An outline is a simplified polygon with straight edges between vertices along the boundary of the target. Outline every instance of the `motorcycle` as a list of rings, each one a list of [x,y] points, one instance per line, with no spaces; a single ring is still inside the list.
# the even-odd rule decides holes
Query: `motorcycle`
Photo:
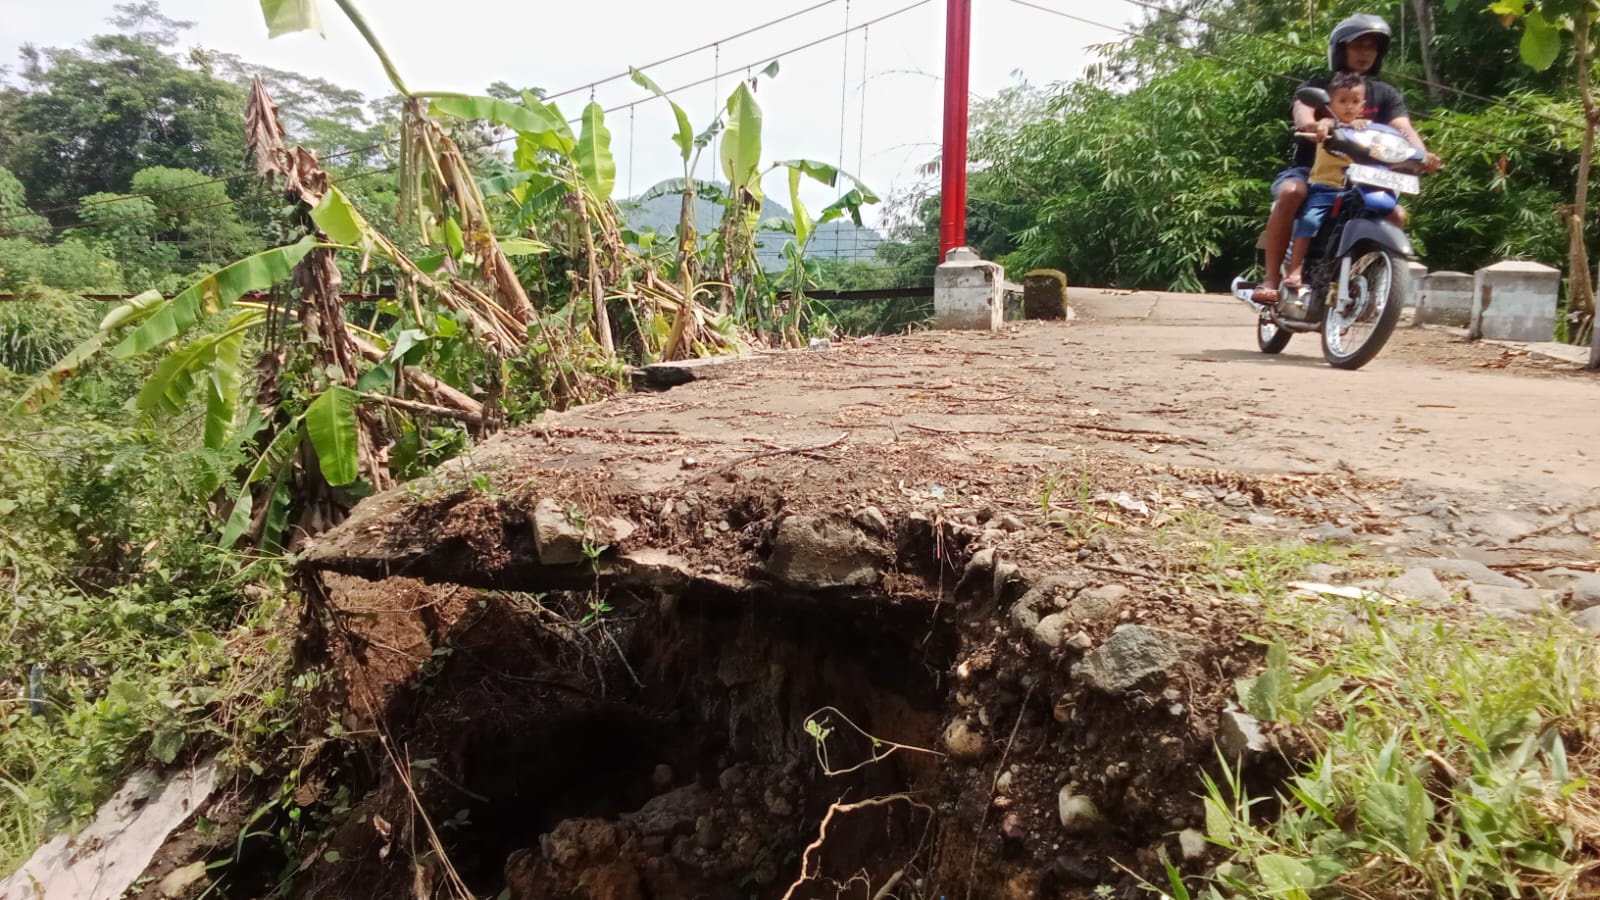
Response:
[[[1310,245],[1304,268],[1304,286],[1298,291],[1283,286],[1277,304],[1260,304],[1250,298],[1258,283],[1236,277],[1232,286],[1234,295],[1258,313],[1257,342],[1263,354],[1281,353],[1295,333],[1321,331],[1324,359],[1334,368],[1357,370],[1375,358],[1393,333],[1410,287],[1405,261],[1415,255],[1406,232],[1386,219],[1397,207],[1400,193],[1418,193],[1427,155],[1408,143],[1397,130],[1373,123],[1359,129],[1340,124],[1325,141],[1325,148],[1352,161],[1346,172],[1346,185]],[[1295,98],[1325,116],[1330,100],[1327,91],[1303,86]]]

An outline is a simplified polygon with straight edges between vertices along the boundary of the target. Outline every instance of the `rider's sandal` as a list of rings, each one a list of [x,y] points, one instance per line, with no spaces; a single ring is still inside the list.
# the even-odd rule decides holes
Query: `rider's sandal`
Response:
[[[1252,291],[1251,298],[1253,302],[1261,304],[1273,304],[1277,302],[1279,298],[1279,294],[1278,290],[1262,286],[1258,286]]]

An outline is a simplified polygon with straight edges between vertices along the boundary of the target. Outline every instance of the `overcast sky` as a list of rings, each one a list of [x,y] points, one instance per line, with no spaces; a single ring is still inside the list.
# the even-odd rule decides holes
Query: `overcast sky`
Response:
[[[783,52],[844,29],[896,11],[914,0],[842,0],[836,0],[802,16],[720,45],[720,71],[726,74],[716,95],[710,84],[673,94],[699,130],[748,65],[781,59],[781,74],[760,87],[766,159],[806,157],[838,161],[842,144],[844,165],[884,196],[917,180],[916,167],[939,155],[945,0],[935,0],[860,31],[793,53]],[[697,0],[685,3],[637,0],[588,0],[578,3],[508,2],[504,0],[368,0],[360,5],[411,88],[481,93],[494,80],[557,91],[577,87],[813,6],[821,0]],[[327,38],[308,33],[269,40],[255,0],[163,0],[162,10],[172,18],[196,22],[183,44],[236,53],[246,60],[321,77],[376,95],[389,89],[380,65],[331,0],[322,0]],[[1037,85],[1075,79],[1089,60],[1088,47],[1119,35],[1001,0],[974,0],[971,90],[990,95],[1020,75]],[[116,0],[0,0],[0,64],[15,65],[19,45],[67,46],[105,29]],[[607,117],[618,162],[618,191],[637,193],[659,180],[681,174],[670,110],[658,100],[624,110]],[[1122,0],[1033,0],[1039,4],[1122,27],[1137,18],[1138,9]],[[668,90],[718,72],[717,55],[709,50],[648,70]],[[648,95],[624,78],[595,88],[595,99],[606,107],[643,99]],[[813,211],[833,199],[833,190],[814,185],[803,195]],[[558,101],[567,116],[575,116],[587,101],[586,92]],[[787,181],[772,175],[765,189],[787,205]],[[708,158],[696,174],[715,178]]]

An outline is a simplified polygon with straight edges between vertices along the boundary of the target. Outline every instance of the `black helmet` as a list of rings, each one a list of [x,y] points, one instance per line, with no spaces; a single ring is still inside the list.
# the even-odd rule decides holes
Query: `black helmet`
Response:
[[[1391,28],[1381,16],[1367,14],[1358,14],[1346,18],[1334,28],[1330,36],[1328,57],[1330,70],[1336,72],[1344,70],[1346,65],[1345,45],[1357,38],[1369,34],[1377,35],[1379,41],[1378,56],[1371,70],[1363,74],[1374,76],[1379,74],[1390,43]]]

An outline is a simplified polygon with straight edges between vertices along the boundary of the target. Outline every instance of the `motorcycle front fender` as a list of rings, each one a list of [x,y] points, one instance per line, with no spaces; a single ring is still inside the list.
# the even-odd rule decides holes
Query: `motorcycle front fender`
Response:
[[[1342,257],[1348,255],[1352,249],[1362,242],[1372,242],[1387,250],[1408,258],[1414,255],[1412,244],[1403,230],[1386,220],[1358,218],[1347,223],[1343,229],[1336,255]]]

